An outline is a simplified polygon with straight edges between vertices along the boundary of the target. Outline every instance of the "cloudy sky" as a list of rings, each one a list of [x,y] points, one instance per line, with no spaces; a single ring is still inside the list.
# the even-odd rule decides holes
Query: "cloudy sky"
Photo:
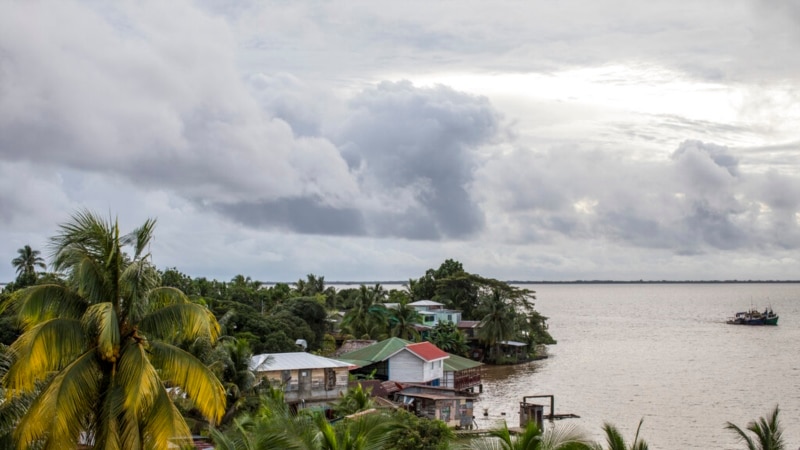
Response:
[[[312,272],[329,280],[402,280],[418,276],[449,258],[460,260],[468,271],[502,279],[527,280],[800,279],[800,3],[787,0],[711,0],[700,2],[604,0],[522,1],[144,1],[0,1],[0,237],[0,281],[13,280],[15,251],[27,243],[48,255],[47,238],[76,211],[85,208],[118,220],[127,231],[151,216],[159,221],[151,253],[158,268],[176,267],[189,275],[227,280],[239,273],[264,281],[294,281]]]

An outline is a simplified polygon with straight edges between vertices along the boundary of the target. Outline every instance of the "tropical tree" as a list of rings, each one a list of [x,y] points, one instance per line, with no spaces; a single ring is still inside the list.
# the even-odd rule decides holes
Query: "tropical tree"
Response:
[[[487,297],[484,305],[485,313],[478,330],[478,339],[490,348],[490,359],[497,361],[499,353],[499,347],[501,342],[511,339],[516,331],[514,325],[514,311],[507,302],[499,289],[494,289],[489,297]]]
[[[271,449],[294,450],[382,450],[387,448],[390,437],[389,432],[395,426],[393,420],[381,413],[369,414],[343,420],[334,425],[330,424],[321,413],[292,413],[283,401],[281,393],[275,390],[271,390],[266,396],[262,397],[263,406],[255,415],[245,415],[234,420],[234,426],[224,433],[214,429],[211,433],[217,448],[221,450],[252,450]]]
[[[117,221],[106,221],[88,211],[75,213],[51,240],[54,258],[53,268],[67,277],[65,284],[41,284],[23,290],[2,305],[15,313],[23,334],[10,346],[10,367],[1,380],[9,399],[32,394],[36,397],[15,428],[14,437],[20,449],[74,447],[82,437],[94,443],[95,448],[114,449],[167,448],[173,440],[190,437],[189,429],[171,399],[167,386],[179,388],[199,413],[212,423],[219,421],[225,411],[225,390],[213,372],[179,345],[198,339],[217,340],[220,326],[207,308],[191,302],[180,290],[163,286],[147,252],[156,221],[149,219],[130,233],[121,235]]]
[[[787,448],[782,436],[783,430],[778,418],[779,410],[777,405],[767,418],[763,416],[756,421],[749,422],[745,430],[728,421],[725,428],[736,433],[740,441],[745,442],[748,450],[782,450]],[[753,436],[752,438],[747,431],[752,432]]]
[[[360,286],[356,300],[356,305],[350,310],[345,315],[342,322],[342,330],[358,337],[378,338],[386,334],[387,330],[387,310],[382,301],[387,294],[380,284],[376,284],[374,287]]]
[[[17,280],[15,284],[17,288],[25,287],[34,284],[36,280],[36,268],[38,267],[43,269],[47,267],[44,260],[40,255],[40,251],[31,249],[30,245],[25,245],[24,247],[17,250],[18,256],[12,260],[12,264],[15,268],[18,275]]]
[[[336,412],[339,416],[344,416],[372,408],[374,403],[370,394],[371,389],[364,390],[360,382],[356,387],[350,388],[346,394],[342,395],[340,399],[337,403],[334,408]]]
[[[521,434],[512,436],[504,422],[502,429],[489,431],[491,438],[479,439],[472,442],[467,448],[472,450],[592,450],[592,443],[586,435],[573,426],[569,425],[562,427],[557,427],[544,432],[540,429],[535,422],[529,422]]]
[[[421,322],[421,317],[417,310],[410,306],[408,300],[399,302],[397,306],[388,310],[389,316],[390,336],[415,341],[419,341],[420,335],[415,326]]]
[[[430,331],[428,335],[427,340],[446,352],[463,356],[467,354],[469,350],[469,346],[465,334],[458,329],[457,325],[450,321],[438,322]]]
[[[644,440],[640,440],[639,435],[643,420],[641,419],[636,431],[633,442],[628,446],[625,440],[617,428],[613,425],[609,423],[604,424],[603,429],[606,435],[607,450],[648,450],[648,445]],[[603,450],[603,446],[598,444],[595,450]]]

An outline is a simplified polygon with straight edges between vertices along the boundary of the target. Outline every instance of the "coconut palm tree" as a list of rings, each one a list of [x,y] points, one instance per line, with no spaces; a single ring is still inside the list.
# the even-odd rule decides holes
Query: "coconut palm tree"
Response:
[[[116,449],[167,448],[173,441],[191,436],[186,423],[171,399],[167,386],[175,387],[171,395],[185,395],[196,410],[212,423],[218,421],[225,412],[225,390],[211,370],[179,346],[198,339],[217,340],[220,326],[207,308],[189,301],[183,293],[175,288],[163,287],[146,251],[152,238],[155,221],[149,219],[130,233],[121,235],[117,221],[105,221],[89,211],[81,211],[59,227],[59,233],[51,239],[55,270],[68,276],[65,283],[36,285],[23,290],[2,306],[11,308],[21,326],[22,334],[10,347],[10,367],[1,381],[10,399],[34,393],[35,399],[16,427],[14,435],[18,449],[75,447],[79,440],[93,441],[95,448]]]
[[[512,308],[508,305],[499,289],[493,289],[490,296],[486,298],[484,306],[485,310],[485,314],[480,323],[480,327],[478,330],[478,339],[490,347],[490,359],[497,360],[499,353],[499,347],[501,342],[512,338],[514,334],[514,327],[513,312]]]
[[[604,424],[603,429],[606,435],[607,445],[608,445],[607,450],[648,450],[648,446],[645,441],[639,439],[639,433],[644,419],[641,419],[638,426],[632,443],[628,446],[618,429],[613,425],[606,423]],[[595,450],[603,450],[603,446],[598,444]]]
[[[727,422],[725,428],[734,432],[738,435],[739,440],[745,442],[748,450],[782,450],[786,448],[782,435],[782,427],[778,419],[779,409],[777,405],[767,418],[762,417],[755,421],[750,422],[744,430],[731,422]],[[749,435],[746,431],[751,431],[754,435],[755,439]]]
[[[385,306],[381,303],[387,293],[380,284],[376,284],[374,287],[360,286],[355,307],[346,313],[342,323],[342,329],[347,332],[357,337],[368,336],[372,338],[381,337],[386,334],[388,328],[387,313]]]
[[[12,260],[12,265],[16,268],[17,276],[16,288],[23,288],[31,285],[35,283],[37,278],[36,271],[37,267],[44,269],[46,266],[44,260],[40,255],[40,251],[32,249],[28,244],[17,250],[19,256]]]
[[[46,268],[45,262],[43,258],[39,256],[41,251],[31,249],[30,245],[25,245],[24,247],[17,250],[19,256],[13,259],[12,264],[16,269],[17,275],[31,275],[35,274],[35,268],[39,267],[43,269]]]
[[[544,432],[540,429],[535,422],[529,422],[521,434],[512,436],[504,422],[502,429],[489,431],[491,438],[474,440],[466,449],[473,450],[592,450],[592,443],[585,434],[572,425],[554,428]]]
[[[414,325],[421,322],[420,314],[411,306],[409,306],[409,300],[402,301],[394,308],[388,310],[389,316],[390,332],[390,336],[408,340],[417,341],[420,339],[420,335]]]

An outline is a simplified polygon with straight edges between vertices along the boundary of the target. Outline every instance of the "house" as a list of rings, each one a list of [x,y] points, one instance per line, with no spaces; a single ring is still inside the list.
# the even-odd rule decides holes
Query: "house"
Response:
[[[438,386],[443,382],[444,374],[444,361],[451,356],[429,342],[414,343],[398,338],[390,338],[360,349],[340,355],[337,359],[357,367],[352,372],[356,374],[373,375],[375,379],[396,381],[403,383],[417,383]]]
[[[473,341],[478,339],[478,330],[480,327],[480,321],[469,320],[463,320],[458,322],[457,323],[457,329],[464,334],[468,341]]]
[[[348,380],[350,364],[335,360],[303,352],[292,352],[290,353],[281,353],[261,354],[253,356],[250,361],[250,369],[256,374],[256,379],[266,382],[275,387],[282,387],[284,391],[284,397],[286,402],[301,408],[310,403],[326,403],[338,400],[340,396],[346,394],[348,389]]]
[[[422,318],[422,325],[432,327],[441,322],[450,321],[448,322],[457,323],[461,321],[461,311],[457,310],[446,309],[444,304],[430,300],[419,300],[408,304],[412,307],[419,313]]]
[[[444,379],[442,386],[453,389],[460,392],[468,391],[473,392],[477,388],[478,392],[482,392],[482,363],[466,358],[457,355],[449,354],[449,358],[444,361]]]
[[[416,385],[411,385],[394,394],[395,401],[402,403],[405,407],[419,416],[428,418],[441,420],[449,426],[463,429],[472,427],[473,423],[474,397],[464,395],[460,395],[451,389]]]

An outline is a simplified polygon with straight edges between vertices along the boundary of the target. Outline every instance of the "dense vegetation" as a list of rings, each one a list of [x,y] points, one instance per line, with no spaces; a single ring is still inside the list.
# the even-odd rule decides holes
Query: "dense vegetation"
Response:
[[[219,449],[392,449],[396,450],[465,448],[645,450],[647,445],[637,432],[630,446],[612,424],[605,424],[606,445],[592,442],[572,427],[541,430],[532,424],[516,437],[506,429],[496,430],[491,438],[458,442],[443,422],[421,419],[402,410],[377,408],[367,391],[355,386],[333,406],[334,422],[320,412],[293,411],[284,403],[281,391],[260,386],[248,366],[253,353],[297,351],[303,349],[329,355],[344,338],[382,339],[393,336],[416,341],[427,339],[449,352],[464,355],[482,354],[488,362],[507,362],[500,345],[507,340],[523,341],[532,352],[538,345],[554,343],[544,318],[534,308],[534,292],[464,271],[462,264],[452,259],[408,282],[405,289],[386,291],[380,284],[337,290],[325,285],[324,277],[310,274],[296,282],[267,285],[240,274],[228,282],[191,277],[174,268],[156,270],[147,251],[156,222],[150,220],[124,235],[115,222],[85,211],[74,215],[51,240],[51,272],[36,271],[47,267],[39,251],[25,245],[11,261],[18,275],[0,295],[0,448],[74,448],[78,441],[93,442],[95,448],[160,448],[187,442],[191,433],[209,434]],[[408,304],[426,298],[463,312],[463,320],[479,321],[478,341],[471,341],[451,322],[441,322],[433,329],[420,332],[418,312]],[[750,449],[784,449],[777,407],[770,415],[741,428],[726,424]]]

